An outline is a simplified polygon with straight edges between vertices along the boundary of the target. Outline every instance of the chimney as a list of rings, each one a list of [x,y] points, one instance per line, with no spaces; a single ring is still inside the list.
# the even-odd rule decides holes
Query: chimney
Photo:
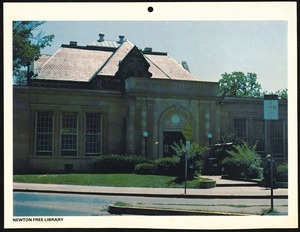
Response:
[[[98,42],[103,42],[104,40],[104,35],[106,35],[102,32],[100,33],[99,34],[99,38]]]
[[[70,41],[69,45],[70,44],[72,46],[77,46],[77,41]]]
[[[119,34],[119,39],[118,43],[122,44],[124,41],[125,36],[122,34],[120,36]]]
[[[152,48],[150,47],[145,47],[144,50],[144,52],[152,52]]]

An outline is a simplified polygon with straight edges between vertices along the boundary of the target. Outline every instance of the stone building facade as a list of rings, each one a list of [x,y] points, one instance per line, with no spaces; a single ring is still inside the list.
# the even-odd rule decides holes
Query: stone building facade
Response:
[[[14,173],[39,172],[60,172],[69,170],[87,172],[91,170],[92,160],[102,154],[141,154],[153,159],[170,156],[174,153],[170,146],[181,139],[185,140],[181,132],[188,123],[194,132],[191,140],[207,147],[209,142],[217,143],[222,135],[234,134],[238,137],[246,140],[251,144],[258,140],[258,150],[264,157],[266,146],[263,113],[263,99],[221,97],[217,82],[201,82],[189,72],[186,63],[179,64],[165,52],[153,52],[151,48],[139,49],[121,35],[118,41],[106,41],[102,32],[97,40],[85,46],[78,46],[75,41],[63,46],[52,56],[43,56],[34,64],[33,75],[28,86],[14,86],[13,107],[13,143]],[[287,102],[279,99],[279,120],[271,122],[271,145],[275,159],[287,160]],[[213,136],[211,140],[206,137],[210,132]],[[142,135],[145,131],[149,134],[146,138]]]

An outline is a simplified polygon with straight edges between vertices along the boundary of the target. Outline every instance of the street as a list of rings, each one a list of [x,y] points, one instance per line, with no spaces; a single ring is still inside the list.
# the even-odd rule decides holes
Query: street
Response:
[[[137,197],[135,196],[107,196],[99,195],[77,194],[40,193],[30,192],[14,192],[13,197],[14,197],[13,204],[14,216],[107,216],[112,215],[107,212],[108,205],[119,202],[139,207],[149,207],[175,209],[202,210],[229,212],[241,212],[246,213],[261,214],[263,210],[270,208],[270,199],[220,199],[178,198]],[[274,199],[274,209],[280,212],[287,213],[288,211],[288,199]]]

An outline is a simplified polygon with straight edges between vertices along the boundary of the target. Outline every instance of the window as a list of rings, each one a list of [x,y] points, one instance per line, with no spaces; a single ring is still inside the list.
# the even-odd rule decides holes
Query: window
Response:
[[[62,113],[61,132],[61,155],[66,156],[76,156],[77,150],[77,114],[75,113],[71,113],[67,112],[69,113]]]
[[[264,154],[265,150],[265,129],[264,120],[260,119],[253,119],[253,143],[257,142],[257,144],[256,151],[260,154]]]
[[[275,120],[270,122],[270,131],[271,147],[271,151],[274,155],[283,154],[284,152],[284,145],[283,126],[283,121],[281,120]]]
[[[237,137],[242,140],[247,141],[247,120],[244,118],[235,118],[234,121],[234,132]]]
[[[99,155],[101,151],[101,114],[97,113],[86,113],[85,128],[85,154],[90,156],[91,155]]]
[[[36,155],[42,155],[40,156],[46,155],[44,156],[52,155],[52,145],[53,125],[53,112],[44,112],[38,111],[36,114],[37,119],[36,122]]]

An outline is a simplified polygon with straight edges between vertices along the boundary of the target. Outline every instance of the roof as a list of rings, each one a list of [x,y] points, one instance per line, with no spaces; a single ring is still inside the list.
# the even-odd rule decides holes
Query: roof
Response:
[[[49,58],[49,56],[41,56],[39,60],[34,63],[35,79],[42,80],[70,81],[83,82],[89,82],[95,75],[109,77],[114,77],[118,71],[120,62],[126,57],[135,46],[127,40],[125,40],[121,43],[112,41],[96,41],[91,43],[86,46],[63,45],[60,49]],[[149,64],[150,66],[148,71],[152,74],[151,78],[182,80],[191,80],[196,81],[199,79],[196,78],[171,57],[167,53],[151,52],[144,52],[140,51],[142,55]]]
[[[91,46],[104,47],[109,47],[118,48],[120,45],[121,44],[115,41],[110,40],[108,41],[95,41],[88,44],[87,46]]]
[[[73,81],[88,82],[97,72],[104,64],[114,52],[109,51],[89,50],[64,47],[61,47],[53,56],[44,63],[37,74],[36,79],[50,80],[67,81]]]

